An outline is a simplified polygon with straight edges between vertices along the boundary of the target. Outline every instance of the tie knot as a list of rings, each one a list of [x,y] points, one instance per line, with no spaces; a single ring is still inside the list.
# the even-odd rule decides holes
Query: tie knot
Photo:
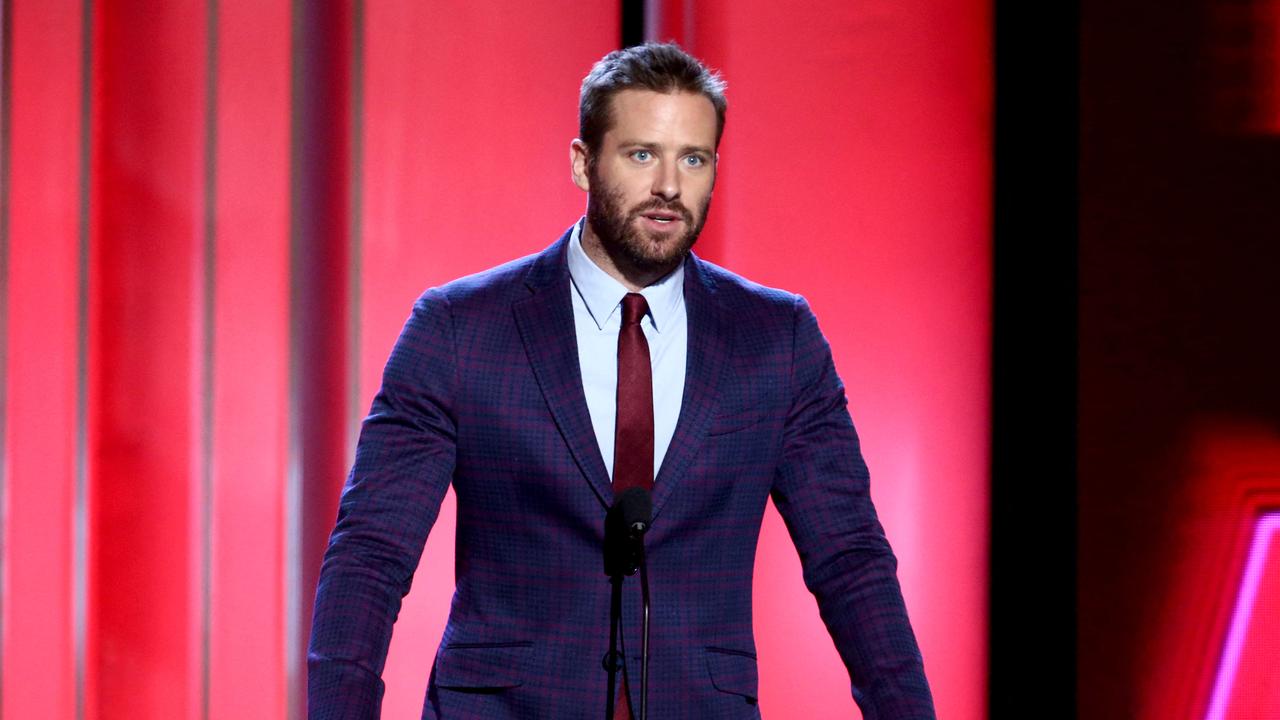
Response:
[[[643,295],[636,293],[627,293],[622,300],[623,310],[623,326],[638,324],[648,310],[647,302]]]

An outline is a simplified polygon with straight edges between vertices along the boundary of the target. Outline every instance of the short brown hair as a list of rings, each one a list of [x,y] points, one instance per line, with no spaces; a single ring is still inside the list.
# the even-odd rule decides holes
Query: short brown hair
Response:
[[[621,90],[638,89],[666,93],[684,92],[704,95],[712,104],[716,113],[717,125],[716,140],[717,148],[723,132],[727,103],[724,92],[726,85],[719,73],[709,69],[674,43],[646,43],[611,52],[595,64],[581,84],[579,109],[579,137],[592,152],[598,151],[604,135],[613,124],[611,98]]]

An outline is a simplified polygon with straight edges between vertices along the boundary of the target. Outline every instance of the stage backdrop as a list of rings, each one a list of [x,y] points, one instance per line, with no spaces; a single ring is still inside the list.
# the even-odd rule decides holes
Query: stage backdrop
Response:
[[[578,84],[592,62],[620,42],[617,2],[462,2],[254,0],[45,0],[4,3],[0,243],[3,472],[0,488],[0,716],[7,718],[301,718],[305,647],[315,576],[357,430],[396,334],[422,289],[544,247],[581,214],[585,199],[568,180]],[[722,71],[729,84],[730,110],[711,222],[697,251],[756,280],[802,293],[811,301],[834,348],[873,477],[873,494],[900,560],[900,575],[942,718],[972,720],[985,716],[989,348],[990,12],[982,0],[907,0],[892,4],[683,1],[649,5],[650,36],[681,41]],[[847,678],[801,579],[798,561],[777,514],[769,510],[757,561],[756,614],[763,713],[771,719],[856,716]],[[449,497],[397,624],[386,671],[385,717],[417,717],[452,587],[453,515]]]

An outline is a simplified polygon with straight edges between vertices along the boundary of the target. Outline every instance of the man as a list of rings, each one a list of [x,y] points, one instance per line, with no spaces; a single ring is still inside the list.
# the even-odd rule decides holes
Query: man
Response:
[[[383,383],[364,428],[320,578],[309,660],[310,715],[314,718],[376,718],[383,688],[380,676],[394,620],[449,482],[457,496],[456,591],[425,699],[424,718],[600,718],[608,686],[601,659],[608,647],[609,588],[600,560],[605,513],[623,487],[652,489],[653,516],[645,541],[653,600],[649,716],[661,720],[759,717],[751,605],[753,555],[767,498],[772,495],[800,552],[805,577],[848,670],[863,717],[879,720],[933,718],[932,701],[895,575],[896,563],[870,501],[868,478],[828,346],[803,298],[751,283],[689,254],[710,206],[725,107],[722,81],[674,45],[648,45],[611,53],[582,82],[579,138],[571,143],[572,180],[588,194],[587,215],[544,252],[428,291],[419,299],[386,366]],[[639,594],[634,577],[625,583],[623,643],[630,682],[619,681],[618,718],[638,706]]]

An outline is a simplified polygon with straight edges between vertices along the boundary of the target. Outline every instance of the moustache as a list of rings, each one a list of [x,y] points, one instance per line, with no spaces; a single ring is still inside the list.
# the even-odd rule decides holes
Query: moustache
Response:
[[[679,201],[675,201],[667,202],[656,198],[640,205],[632,209],[628,216],[631,218],[636,218],[648,212],[659,211],[673,212],[679,214],[686,225],[691,225],[693,220],[691,212]]]

